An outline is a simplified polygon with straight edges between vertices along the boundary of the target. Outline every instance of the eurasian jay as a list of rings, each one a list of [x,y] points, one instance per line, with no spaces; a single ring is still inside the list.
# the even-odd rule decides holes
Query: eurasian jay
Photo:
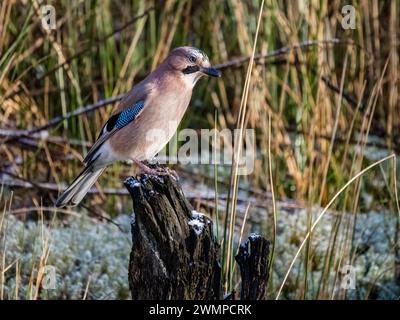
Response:
[[[119,103],[113,114],[104,125],[97,140],[91,148],[83,161],[85,168],[71,184],[59,197],[56,203],[57,207],[79,204],[88,191],[102,173],[106,167],[117,161],[132,161],[139,166],[141,172],[152,174],[164,174],[161,171],[147,167],[142,161],[149,160],[162,150],[174,134],[189,104],[192,94],[192,90],[197,81],[204,75],[215,77],[220,77],[219,71],[211,67],[207,55],[202,51],[196,48],[186,46],[173,49],[161,64],[143,80],[132,88]],[[149,133],[153,129],[153,139],[149,140]],[[154,140],[154,132],[160,132],[158,137]]]

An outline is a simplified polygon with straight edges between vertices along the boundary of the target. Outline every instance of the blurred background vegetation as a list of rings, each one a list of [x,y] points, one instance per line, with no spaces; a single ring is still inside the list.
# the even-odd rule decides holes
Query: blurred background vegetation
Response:
[[[6,232],[7,216],[16,216],[18,221],[35,220],[45,228],[72,228],[68,221],[78,215],[90,215],[90,223],[103,224],[131,212],[131,202],[120,182],[135,172],[133,167],[123,164],[114,165],[104,173],[82,206],[56,213],[53,207],[57,195],[80,171],[83,158],[118,99],[111,99],[126,92],[159,64],[173,47],[191,45],[203,49],[222,72],[222,79],[200,81],[195,89],[190,107],[180,128],[236,128],[249,61],[254,43],[261,0],[202,1],[198,0],[141,1],[135,0],[100,1],[92,0],[75,1],[3,0],[0,5],[0,204],[4,214],[0,221],[1,287],[2,298],[37,298],[41,295],[27,294],[35,285],[33,270],[47,261],[39,254],[38,263],[23,267],[22,260],[28,250],[23,236],[15,247],[7,247],[7,239],[14,236]],[[194,206],[212,217],[224,230],[219,236],[225,257],[228,249],[234,251],[239,237],[255,230],[261,232],[276,245],[268,298],[274,298],[299,245],[312,225],[319,211],[347,181],[373,162],[400,151],[399,45],[400,1],[352,0],[356,14],[355,29],[344,29],[341,24],[343,1],[300,0],[296,1],[266,0],[263,7],[244,121],[246,128],[255,128],[257,156],[254,173],[240,177],[238,199],[230,199],[231,167],[209,165],[175,166]],[[323,222],[325,230],[311,236],[283,290],[283,298],[360,298],[398,298],[400,278],[399,222],[395,173],[400,163],[391,159],[367,172],[348,187],[333,204]],[[341,265],[355,264],[362,275],[355,292],[338,288]],[[94,271],[89,269],[83,279],[92,280],[80,286],[81,293],[68,294],[68,286],[51,298],[85,297],[106,299],[111,296],[90,291]],[[49,3],[56,8],[57,30],[47,31],[42,28],[40,6]],[[223,263],[228,293],[238,285],[232,256]],[[25,277],[30,289],[23,294],[16,291],[16,279]],[[70,113],[95,103],[99,108],[74,116]],[[110,285],[115,292],[111,297],[126,298],[125,290]],[[223,244],[229,232],[234,234],[234,245],[230,248]],[[228,219],[235,219],[236,230],[227,230]],[[235,203],[235,217],[228,214]],[[66,117],[64,121],[53,121],[60,116]],[[277,200],[275,206],[271,192]]]

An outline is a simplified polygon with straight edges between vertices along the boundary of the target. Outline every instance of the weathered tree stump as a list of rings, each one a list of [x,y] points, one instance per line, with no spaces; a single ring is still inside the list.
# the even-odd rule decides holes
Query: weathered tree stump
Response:
[[[201,213],[195,212],[183,193],[180,185],[175,179],[169,176],[159,176],[144,175],[135,178],[131,177],[124,182],[132,197],[134,213],[132,220],[132,248],[129,265],[129,285],[131,293],[133,299],[184,299],[217,300],[222,299],[221,272],[219,246],[215,240],[212,221]],[[258,253],[252,251],[248,259],[244,258],[241,267],[241,273],[245,278],[245,294],[241,297],[250,299],[257,298],[262,298],[265,288],[259,288],[267,281],[268,261],[268,242],[260,237],[263,241],[253,247],[251,239],[250,246],[252,250],[262,250]],[[257,290],[249,288],[253,284],[257,285]],[[251,266],[252,263],[261,263],[260,266]],[[256,280],[252,276],[264,278]]]
[[[248,237],[248,242],[240,244],[239,252],[235,258],[240,267],[242,283],[241,288],[241,300],[260,300],[265,298],[265,290],[268,283],[269,255],[269,241],[257,234],[253,234]]]
[[[138,180],[132,177],[127,179],[125,183],[133,199],[135,220],[132,226],[133,245],[129,265],[129,284],[133,299],[217,299],[221,298],[219,255],[219,248],[213,237],[212,222],[205,216],[195,213],[187,200],[178,184],[169,176],[145,176]]]

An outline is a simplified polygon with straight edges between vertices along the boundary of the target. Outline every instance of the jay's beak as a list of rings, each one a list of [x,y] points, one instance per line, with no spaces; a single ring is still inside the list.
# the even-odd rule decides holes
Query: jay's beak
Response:
[[[212,77],[221,77],[221,73],[216,69],[212,67],[208,67],[210,68],[201,68],[200,71],[205,74]]]

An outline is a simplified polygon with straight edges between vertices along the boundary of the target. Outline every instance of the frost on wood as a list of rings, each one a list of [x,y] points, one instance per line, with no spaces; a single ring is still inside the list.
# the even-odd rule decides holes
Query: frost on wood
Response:
[[[212,223],[207,217],[194,211],[190,204],[184,196],[180,186],[175,180],[168,176],[156,176],[144,175],[139,178],[130,177],[124,182],[132,197],[135,218],[132,222],[132,248],[129,266],[129,285],[133,299],[202,299],[207,300],[220,299],[222,293],[221,289],[219,257],[219,248],[213,236]]]
[[[193,229],[198,236],[203,232],[205,225],[205,224],[210,223],[210,221],[206,219],[206,218],[203,214],[193,210],[192,213],[192,218],[188,223]]]

